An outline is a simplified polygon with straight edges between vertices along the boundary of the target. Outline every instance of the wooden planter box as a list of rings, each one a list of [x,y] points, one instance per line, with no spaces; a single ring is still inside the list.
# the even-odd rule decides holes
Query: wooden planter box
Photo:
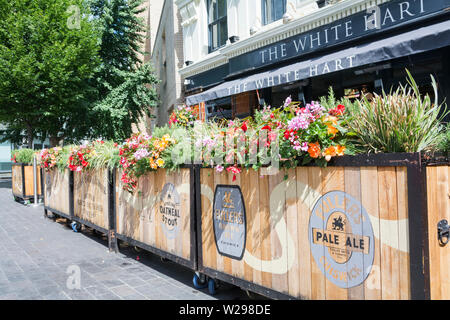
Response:
[[[325,169],[313,166],[282,170],[274,175],[262,175],[252,170],[244,170],[233,179],[233,174],[225,172],[219,173],[207,168],[200,169],[197,193],[198,271],[206,275],[273,298],[295,298],[319,300],[338,299],[348,300],[399,299],[428,299],[433,291],[450,290],[449,272],[450,254],[436,244],[436,221],[446,217],[450,220],[448,162],[436,168],[426,168],[420,154],[380,154],[382,155],[346,157],[338,158]],[[438,262],[432,254],[446,257],[446,263]],[[436,275],[433,270],[439,270],[444,277]],[[439,290],[435,288],[441,280],[446,285],[439,285]],[[428,251],[433,262],[429,264]],[[428,188],[428,211],[427,206],[427,184]],[[432,219],[433,213],[439,216]]]
[[[194,209],[195,201],[193,185],[194,181],[194,167],[185,167],[176,172],[168,172],[164,169],[149,173],[138,180],[138,191],[132,194],[123,189],[123,185],[120,179],[122,173],[117,171],[116,182],[115,222],[116,238],[154,253],[188,267],[194,269],[196,268],[195,210]]]
[[[109,234],[109,230],[111,230],[112,216],[114,202],[112,197],[114,196],[113,185],[113,173],[107,169],[101,169],[97,170],[91,170],[79,172],[73,172],[73,215],[72,220],[79,222],[80,224],[88,226],[105,234]]]
[[[34,197],[34,179],[33,166],[21,163],[12,163],[12,192],[15,198],[19,198],[24,200],[33,199]],[[37,193],[39,198],[43,197],[42,196],[42,188],[41,171],[39,168],[37,171]]]
[[[450,221],[450,165],[437,164],[426,167],[427,185],[428,228],[429,262],[428,270],[430,275],[430,298],[433,300],[450,300],[450,244],[445,245],[438,240],[436,233],[439,222],[443,220]]]
[[[67,169],[61,171],[55,168],[49,171],[45,170],[43,171],[44,181],[44,205],[45,215],[48,211],[70,219],[72,218],[72,200],[71,185],[73,177],[71,172]]]

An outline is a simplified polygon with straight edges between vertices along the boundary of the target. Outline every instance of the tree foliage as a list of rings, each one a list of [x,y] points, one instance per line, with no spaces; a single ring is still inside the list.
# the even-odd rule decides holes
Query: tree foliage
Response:
[[[97,125],[92,127],[94,136],[100,136],[107,139],[124,139],[130,135],[132,124],[138,122],[146,113],[149,117],[151,109],[157,106],[157,94],[154,86],[158,81],[153,72],[152,67],[141,59],[144,53],[142,49],[144,44],[146,27],[140,15],[144,12],[143,0],[91,0],[91,9],[101,31],[101,46],[100,51],[101,63],[94,74],[93,85],[97,91],[94,103],[94,113]]]
[[[59,137],[78,135],[82,136],[84,133],[80,131],[83,116],[87,111],[88,105],[85,100],[89,87],[87,80],[92,77],[93,71],[98,65],[99,35],[89,17],[89,9],[82,0],[10,0],[1,2],[0,9],[0,120],[10,128],[10,132],[15,135],[22,130],[26,130],[29,147],[37,134]],[[72,12],[69,8],[76,8]]]

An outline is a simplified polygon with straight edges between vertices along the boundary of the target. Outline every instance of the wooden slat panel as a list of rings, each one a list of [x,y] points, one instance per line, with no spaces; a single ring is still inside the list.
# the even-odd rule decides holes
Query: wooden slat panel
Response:
[[[374,259],[371,271],[364,284],[364,292],[366,300],[377,300],[381,299],[381,272],[380,266],[381,264],[380,233],[378,197],[378,172],[377,167],[361,167],[361,202],[363,207],[364,207],[372,221],[372,227],[374,231],[375,246],[374,247]]]
[[[325,194],[329,192],[338,190],[342,191],[345,190],[344,177],[344,169],[339,167],[329,167],[322,169],[323,175],[323,187],[322,194],[326,195]],[[327,280],[326,283],[326,299],[341,300],[345,300],[348,298],[347,289],[340,288],[331,282]],[[326,247],[325,250],[329,250]]]
[[[260,206],[259,181],[260,181],[258,171],[253,170],[249,170],[250,187],[250,195],[248,201],[248,209],[247,207],[249,225],[248,228],[248,238],[251,238],[252,249],[251,253],[258,259],[261,260],[261,238],[260,227],[261,223]],[[261,285],[262,283],[261,266],[261,262],[259,265],[259,269],[253,269],[253,273],[252,278],[254,283]],[[250,267],[247,265],[245,266],[248,268]]]
[[[269,191],[269,180],[268,176],[263,176],[259,179],[259,183],[260,215],[260,225],[261,247],[261,261],[267,261],[271,260],[271,238],[270,233],[271,229],[270,218],[271,220],[270,214]],[[270,288],[272,285],[272,274],[270,268],[265,268],[262,273],[262,285]]]
[[[297,205],[298,215],[297,219],[298,229],[298,247],[297,254],[299,278],[299,290],[300,296],[306,299],[312,299],[311,292],[312,269],[311,264],[314,264],[311,254],[309,239],[308,234],[309,220],[311,213],[311,209],[314,205],[314,197],[311,190],[309,188],[309,179],[308,168],[297,167],[296,170],[296,178],[300,187],[297,187],[296,191],[297,195]]]
[[[382,299],[396,300],[400,299],[400,283],[399,256],[396,248],[398,248],[398,218],[396,172],[395,167],[379,167],[378,172],[379,186],[378,184],[379,200],[380,218],[388,221],[388,223],[380,224],[380,236],[383,243],[381,246],[381,272],[382,294]],[[392,246],[386,245],[385,237]]]
[[[254,201],[253,193],[257,192],[257,188],[255,188],[254,181],[251,181],[251,175],[250,170],[243,170],[240,175],[241,183],[241,189],[244,200],[244,202],[246,213],[246,227],[247,233],[246,242],[246,246],[245,250],[251,253],[253,252],[255,247],[254,240],[252,235],[252,231],[254,227],[254,212],[251,207],[253,205],[258,205]],[[253,282],[253,268],[242,261],[244,269],[244,278],[246,281]]]
[[[108,172],[105,168],[100,170],[93,170],[82,172],[74,172],[74,215],[95,225],[108,230]]]
[[[410,300],[410,277],[409,244],[408,208],[408,194],[407,167],[397,167],[396,170],[398,210],[398,218],[399,222],[398,226],[399,248],[408,248],[407,253],[398,249],[400,276],[400,299],[405,300]]]
[[[310,252],[311,268],[311,299],[316,300],[324,300],[326,297],[326,279],[322,271],[318,267],[311,253]],[[308,168],[308,176],[309,186],[319,194],[323,196],[323,186],[324,182],[323,179],[324,175],[322,170],[317,167]],[[325,225],[324,221],[322,228],[324,230]],[[317,205],[322,206],[322,202]],[[325,247],[323,247],[323,252],[325,252]]]
[[[224,264],[225,266],[224,271],[227,272],[228,265],[230,267],[231,273],[234,276],[238,278],[243,279],[244,277],[244,264],[242,260],[240,261],[231,258],[225,257]],[[234,185],[241,186],[241,174],[238,174],[234,175],[234,174],[230,172],[231,173],[227,173],[228,180],[226,184],[229,185]],[[235,181],[232,180],[234,179]]]
[[[190,182],[191,179],[190,174],[190,169],[181,169],[180,175],[180,185],[183,185],[187,192],[181,192],[180,196],[182,201],[183,215],[181,218],[182,222],[182,226],[183,234],[178,238],[177,245],[179,248],[178,255],[183,257],[186,259],[190,259],[191,253],[191,232],[194,232],[191,229],[191,220],[190,203],[191,199],[194,195],[194,190],[191,189]]]
[[[430,287],[431,299],[436,300],[446,300],[450,299],[450,259],[449,244],[441,246],[437,238],[432,236],[436,231],[438,222],[444,219],[450,221],[450,166],[439,166],[437,167],[427,167],[427,192],[428,214],[429,247],[430,267]]]
[[[288,294],[295,297],[300,297],[300,281],[299,266],[298,251],[299,253],[298,240],[299,236],[298,229],[298,221],[299,217],[297,203],[297,179],[296,168],[287,170],[288,178],[286,182],[286,218],[287,228],[286,239],[287,243],[288,265],[290,267],[288,270]],[[288,256],[292,252],[294,256]]]
[[[12,189],[13,193],[18,194],[22,194],[23,190],[22,179],[22,171],[21,166],[15,165],[13,165],[12,168]]]
[[[203,169],[200,171],[201,191],[201,206],[202,210],[201,214],[202,224],[202,248],[203,266],[215,269],[217,268],[217,251],[215,241],[214,239],[213,222],[212,214],[213,208],[214,182],[214,174],[213,169]]]
[[[345,181],[345,193],[351,196],[361,203],[361,175],[360,168],[352,167],[348,167],[344,169]],[[346,212],[351,213],[353,221],[360,221],[360,224],[355,223],[357,230],[353,229],[351,230],[353,234],[358,234],[363,235],[363,217],[361,209],[359,208],[358,212],[355,212],[356,209],[351,207],[346,203]],[[348,289],[348,300],[364,300],[364,285],[363,283],[359,285]],[[352,266],[347,265],[347,272],[352,271],[348,268],[351,268],[356,265],[360,270],[364,271],[368,266],[364,266],[364,260],[362,255],[354,254],[354,257],[352,257]]]
[[[69,172],[67,169],[63,172],[60,172],[57,168],[49,171],[45,172],[44,186],[45,192],[45,205],[51,208],[59,211],[66,214],[70,214],[69,205]]]
[[[155,213],[155,229],[156,227],[155,234],[156,236],[155,247],[160,249],[163,248],[164,242],[164,234],[162,228],[161,229],[162,216],[159,211],[159,206],[161,205],[161,201],[160,196],[162,192],[163,187],[165,183],[165,172],[162,170],[158,170],[154,173],[155,177],[154,183],[155,187],[155,193],[157,197],[157,204],[154,209]]]
[[[269,176],[270,214],[271,217],[270,222],[271,260],[274,260],[283,256],[285,254],[287,258],[287,252],[282,251],[287,249],[281,246],[281,241],[286,242],[286,234],[287,230],[286,223],[286,183],[284,182],[285,170],[280,170],[277,174]],[[288,293],[288,273],[278,274],[279,270],[273,270],[272,279],[272,286],[271,288],[279,292]],[[283,228],[281,232],[276,232],[276,228]],[[286,265],[285,268],[287,267],[287,259],[285,260]],[[279,239],[280,236],[285,239]]]

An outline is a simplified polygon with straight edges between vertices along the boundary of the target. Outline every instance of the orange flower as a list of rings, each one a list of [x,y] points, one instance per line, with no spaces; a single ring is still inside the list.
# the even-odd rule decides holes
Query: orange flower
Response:
[[[337,128],[333,126],[329,125],[327,125],[328,130],[327,128],[328,135],[329,134],[333,136],[333,139],[338,132],[339,132]]]
[[[337,147],[333,146],[331,146],[327,148],[323,153],[324,156],[329,155],[333,157],[337,155]]]
[[[337,125],[338,123],[338,118],[334,116],[327,116],[323,118],[323,123],[325,123],[329,122],[333,124],[333,125]]]
[[[335,148],[337,149],[336,151],[338,156],[343,156],[346,149],[346,147],[344,146],[339,145]]]
[[[330,146],[330,147],[326,149],[323,153],[323,155],[325,158],[325,159],[327,162],[331,160],[331,158],[337,155],[337,148],[334,146]]]
[[[321,148],[320,150],[320,146],[317,142],[315,143],[309,143],[309,145],[308,152],[312,159],[313,158],[318,158],[320,154]]]

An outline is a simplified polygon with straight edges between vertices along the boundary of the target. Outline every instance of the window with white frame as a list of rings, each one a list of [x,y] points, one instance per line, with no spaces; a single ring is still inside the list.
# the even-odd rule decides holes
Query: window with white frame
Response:
[[[282,18],[286,11],[286,0],[262,0],[262,21],[264,25],[266,25],[278,20]]]
[[[227,0],[207,0],[208,18],[209,40],[209,52],[212,52],[225,45],[228,38],[227,13]]]

